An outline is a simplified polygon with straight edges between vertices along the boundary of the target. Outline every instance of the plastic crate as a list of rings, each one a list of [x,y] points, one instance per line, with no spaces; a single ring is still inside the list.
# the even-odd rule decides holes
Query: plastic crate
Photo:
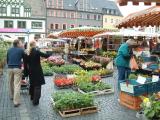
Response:
[[[160,81],[156,82],[148,83],[148,94],[156,93],[160,91]]]
[[[124,92],[120,92],[120,104],[128,108],[133,110],[137,110],[141,109],[140,106],[141,102],[142,104],[142,99],[139,97],[132,96]]]
[[[127,84],[126,82],[122,82],[121,84],[120,82],[120,87],[121,91],[125,92],[133,96],[139,96],[145,94],[147,94],[148,90],[147,92],[148,88],[147,90],[147,84],[137,84],[139,83],[135,84]]]

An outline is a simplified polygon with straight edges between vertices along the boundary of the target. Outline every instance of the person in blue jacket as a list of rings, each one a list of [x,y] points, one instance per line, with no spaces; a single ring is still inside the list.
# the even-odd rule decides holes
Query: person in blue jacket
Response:
[[[116,67],[117,65],[118,73],[118,82],[119,83],[125,80],[128,76],[130,72],[130,60],[133,55],[132,47],[133,48],[138,47],[137,41],[133,39],[130,39],[125,42],[127,43],[123,43],[120,47],[118,51],[117,58],[116,56],[115,63]],[[120,87],[119,84],[118,84],[118,88]]]

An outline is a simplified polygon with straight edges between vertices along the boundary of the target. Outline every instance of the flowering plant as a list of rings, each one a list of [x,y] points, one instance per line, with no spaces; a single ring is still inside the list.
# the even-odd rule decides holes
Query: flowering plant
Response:
[[[142,97],[143,101],[141,105],[141,107],[142,107],[144,111],[144,115],[149,119],[158,119],[156,120],[160,119],[160,101],[156,99],[155,95],[151,96],[149,98],[145,97]]]

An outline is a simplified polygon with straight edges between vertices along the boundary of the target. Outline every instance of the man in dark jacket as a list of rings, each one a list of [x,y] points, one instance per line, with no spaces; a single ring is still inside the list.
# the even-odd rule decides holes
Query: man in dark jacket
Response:
[[[21,83],[22,75],[21,64],[22,64],[21,62],[24,55],[24,51],[22,47],[23,45],[21,41],[19,40],[14,40],[13,45],[13,47],[8,50],[7,55],[7,59],[8,71],[8,75],[10,90],[10,96],[13,101],[15,107],[18,107],[20,104],[20,91]]]

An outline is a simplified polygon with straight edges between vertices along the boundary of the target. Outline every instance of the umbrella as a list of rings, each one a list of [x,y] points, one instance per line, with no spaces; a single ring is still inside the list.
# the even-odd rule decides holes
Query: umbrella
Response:
[[[96,27],[91,27],[86,26],[82,27],[72,28],[64,31],[59,34],[59,37],[64,38],[76,38],[80,36],[87,37],[92,37],[97,34],[100,33],[104,32],[105,31],[109,31],[109,29],[100,28]]]

